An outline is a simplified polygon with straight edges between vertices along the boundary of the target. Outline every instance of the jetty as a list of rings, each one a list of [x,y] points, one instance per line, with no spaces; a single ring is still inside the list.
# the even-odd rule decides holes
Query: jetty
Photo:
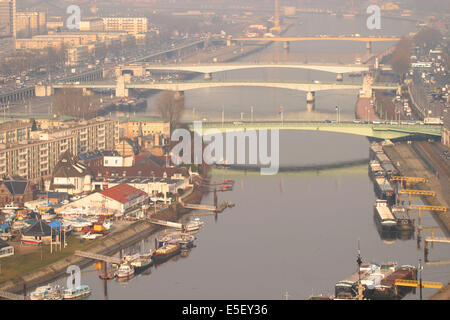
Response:
[[[108,263],[117,264],[121,264],[121,262],[122,262],[120,258],[103,255],[90,252],[86,252],[77,250],[75,253],[76,256],[82,257],[95,260],[104,261]]]
[[[181,229],[183,229],[183,224],[175,222],[163,220],[153,219],[155,218],[149,218],[148,220],[150,223],[162,226],[174,228]]]

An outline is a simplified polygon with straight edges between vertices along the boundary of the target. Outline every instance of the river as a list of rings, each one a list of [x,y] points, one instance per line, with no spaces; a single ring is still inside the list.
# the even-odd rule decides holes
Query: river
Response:
[[[242,171],[214,170],[213,179],[220,180],[226,178],[235,180],[233,191],[219,194],[219,201],[224,199],[236,203],[236,207],[226,210],[217,216],[201,217],[205,224],[197,236],[196,244],[187,257],[177,257],[151,270],[150,274],[139,276],[125,283],[108,281],[107,298],[104,293],[104,282],[98,279],[98,272],[92,265],[82,270],[82,283],[90,285],[94,292],[88,299],[281,299],[287,291],[291,299],[306,299],[312,294],[334,294],[334,284],[356,271],[357,244],[359,240],[363,261],[380,263],[394,261],[403,264],[417,265],[419,258],[423,258],[423,249],[417,249],[416,240],[382,240],[373,220],[373,205],[376,199],[366,164],[352,167],[319,171],[284,172],[274,176],[261,176],[258,172],[248,173]],[[249,119],[252,105],[255,118],[277,118],[282,105],[285,119],[336,119],[335,106],[339,106],[342,120],[353,119],[357,92],[317,92],[315,110],[308,112],[304,93],[286,90],[266,88],[213,88],[185,92],[186,119],[220,119],[223,107],[226,120],[233,119]],[[297,166],[327,164],[369,158],[369,141],[364,137],[322,132],[287,131],[280,133],[280,161],[282,166]],[[292,42],[289,54],[273,45],[255,54],[242,59],[248,61],[266,61],[272,59],[317,62],[351,62],[364,55],[365,43],[328,42]],[[405,34],[415,30],[415,24],[408,21],[382,20],[382,30],[370,31],[365,28],[365,18],[344,19],[331,16],[305,14],[300,17],[301,22],[288,31],[290,35],[327,34]],[[271,79],[309,81],[334,81],[335,75],[326,73],[309,71],[267,69],[226,72],[213,76],[219,79]],[[448,266],[434,267],[424,266],[423,280],[447,282],[450,274]],[[448,259],[448,248],[437,244],[430,252],[430,260]],[[153,247],[153,236],[125,250],[126,254]],[[154,113],[157,94],[149,97],[149,106],[145,113]],[[423,226],[436,226],[435,222],[430,215],[424,215]],[[201,201],[210,205],[213,201],[212,194],[207,194]],[[389,46],[374,44],[374,51],[381,51]],[[429,296],[436,290],[424,289],[424,298]],[[409,294],[405,299],[418,299],[418,295]],[[362,81],[345,77],[345,81]],[[65,279],[59,279],[58,283],[65,284]]]

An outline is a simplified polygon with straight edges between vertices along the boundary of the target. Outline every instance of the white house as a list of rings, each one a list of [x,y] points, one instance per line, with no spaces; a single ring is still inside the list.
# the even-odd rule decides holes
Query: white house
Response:
[[[92,173],[90,169],[83,164],[76,161],[69,152],[64,152],[54,170],[50,186],[50,190],[58,192],[66,192],[72,195],[77,195],[90,192],[92,188],[91,182],[92,180]]]

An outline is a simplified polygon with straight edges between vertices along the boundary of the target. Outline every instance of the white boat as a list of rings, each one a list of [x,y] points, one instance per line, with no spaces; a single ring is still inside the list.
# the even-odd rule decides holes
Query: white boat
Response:
[[[96,239],[98,235],[96,234],[92,234],[89,232],[86,234],[81,236],[81,238],[86,239],[92,240]]]
[[[116,272],[117,279],[118,278],[128,278],[132,276],[133,276],[135,271],[133,266],[131,266],[127,263],[123,263],[125,264],[121,264],[119,268]]]
[[[205,223],[198,218],[194,218],[196,219],[190,221],[184,225],[184,230],[187,232],[196,231],[200,229],[204,224]]]
[[[46,300],[48,299],[57,300],[58,297],[61,297],[61,291],[59,287],[55,286],[48,285],[46,286],[42,286],[35,289],[30,295],[30,299],[33,300]]]
[[[84,297],[90,295],[92,291],[88,285],[81,285],[81,286],[69,289],[67,289],[63,290],[63,299],[67,300],[72,299],[76,299]]]

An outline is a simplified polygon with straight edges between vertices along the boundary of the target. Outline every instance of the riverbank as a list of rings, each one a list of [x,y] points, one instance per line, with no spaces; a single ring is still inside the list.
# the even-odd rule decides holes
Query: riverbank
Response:
[[[130,224],[124,227],[120,230],[98,239],[92,244],[84,246],[78,246],[75,248],[62,249],[64,254],[58,261],[47,261],[47,265],[41,266],[46,262],[36,261],[32,263],[37,266],[37,269],[4,281],[0,285],[0,290],[15,293],[22,293],[25,285],[28,288],[38,286],[50,282],[66,275],[66,268],[71,265],[76,265],[82,268],[92,263],[92,260],[75,256],[73,251],[82,249],[87,252],[108,255],[112,255],[125,248],[158,231],[161,227],[152,224],[145,220],[141,220]],[[183,208],[178,202],[165,210],[152,215],[153,218],[164,220],[177,221],[191,210]],[[203,193],[199,188],[195,187],[185,200],[190,203],[199,203]]]
[[[442,206],[447,206],[448,194],[443,191],[438,177],[432,171],[428,169],[426,165],[413,148],[411,144],[402,143],[392,146],[384,147],[385,152],[396,165],[402,176],[413,176],[422,177],[427,179],[427,183],[424,185],[419,184],[414,188],[421,189],[432,190],[436,192],[436,197],[430,197],[422,198],[423,203],[427,205]],[[431,215],[446,236],[450,237],[450,216],[448,212]],[[446,300],[450,299],[450,283],[446,287],[437,293],[430,297],[430,300]]]

